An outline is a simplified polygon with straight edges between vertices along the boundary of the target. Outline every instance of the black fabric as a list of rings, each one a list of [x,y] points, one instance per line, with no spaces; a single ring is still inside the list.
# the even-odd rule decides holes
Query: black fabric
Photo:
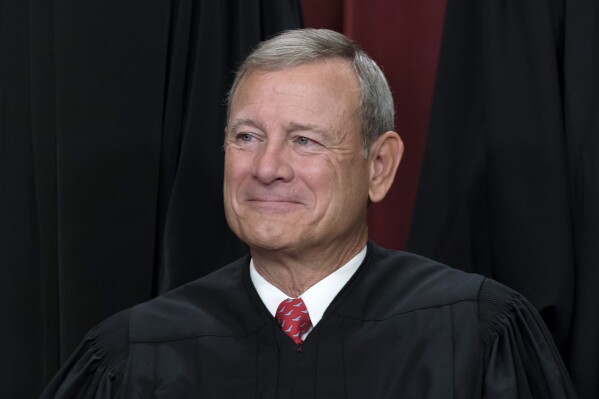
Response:
[[[448,0],[442,46],[425,156],[408,245],[409,250],[465,270],[481,273],[515,289],[531,300],[550,329],[569,369],[580,397],[587,399],[599,399],[599,318],[596,313],[599,300],[599,246],[595,241],[599,234],[599,41],[599,2],[593,1],[555,0],[530,1],[508,0],[502,1]]]
[[[0,388],[3,397],[36,398],[88,329],[109,315],[211,271],[245,253],[245,248],[229,231],[223,218],[222,187],[224,99],[237,65],[259,41],[283,29],[301,27],[301,15],[298,0],[250,0],[91,1],[0,0],[0,229],[0,311],[1,329]]]
[[[47,389],[42,398],[71,398],[75,391],[83,398],[196,398],[398,398],[440,399],[445,398],[515,398],[562,399],[575,397],[571,383],[548,331],[532,306],[517,293],[500,284],[477,275],[464,273],[411,254],[386,250],[369,242],[367,256],[357,272],[337,296],[300,348],[286,336],[260,300],[249,278],[249,257],[244,258],[212,274],[111,318],[91,331],[67,365]],[[129,330],[128,346],[120,338]]]

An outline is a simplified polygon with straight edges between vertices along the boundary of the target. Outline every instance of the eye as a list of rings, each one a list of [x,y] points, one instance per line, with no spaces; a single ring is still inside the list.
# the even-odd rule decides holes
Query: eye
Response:
[[[312,140],[308,138],[303,136],[298,136],[295,141],[300,145],[305,146],[310,144],[314,142]]]
[[[252,134],[248,133],[240,133],[235,137],[239,140],[245,142],[249,142],[253,140],[254,138],[254,136]]]

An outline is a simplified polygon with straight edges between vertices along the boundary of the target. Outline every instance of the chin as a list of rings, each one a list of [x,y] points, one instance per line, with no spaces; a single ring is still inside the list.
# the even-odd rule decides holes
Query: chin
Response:
[[[247,242],[248,246],[252,249],[257,250],[274,253],[274,252],[278,252],[283,251],[289,247],[282,243],[265,242],[259,241],[255,241],[253,242]]]
[[[257,235],[253,234],[247,237],[244,240],[249,246],[266,250],[275,251],[284,249],[289,247],[289,241],[280,235],[262,234]]]
[[[251,247],[254,248],[270,251],[280,251],[292,247],[294,241],[292,237],[289,237],[288,229],[283,229],[278,226],[273,226],[270,224],[267,226],[262,225],[257,229],[243,229],[239,238]]]

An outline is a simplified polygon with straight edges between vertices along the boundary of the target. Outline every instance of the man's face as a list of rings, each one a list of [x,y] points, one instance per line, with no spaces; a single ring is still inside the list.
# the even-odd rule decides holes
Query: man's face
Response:
[[[358,112],[359,89],[357,80],[350,66],[342,60],[327,60],[273,72],[253,71],[242,80],[232,100],[225,141],[225,168],[224,191],[226,217],[230,226],[237,236],[252,247],[270,250],[289,250],[293,251],[323,248],[345,242],[349,245],[366,235],[366,217],[368,194],[368,161],[363,157]]]

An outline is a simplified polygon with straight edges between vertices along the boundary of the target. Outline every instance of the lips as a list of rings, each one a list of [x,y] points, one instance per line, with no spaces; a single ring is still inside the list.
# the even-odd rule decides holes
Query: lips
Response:
[[[242,200],[250,202],[280,203],[304,203],[301,195],[290,190],[283,192],[279,190],[275,190],[271,191],[267,190],[249,190],[242,194]]]
[[[295,198],[267,195],[264,196],[250,196],[244,201],[245,205],[254,210],[265,213],[282,213],[291,211],[297,209],[298,206],[303,206],[303,203]]]
[[[293,199],[281,198],[277,198],[257,197],[252,197],[247,199],[248,202],[256,202],[277,203],[300,203],[300,202]]]
[[[246,200],[246,202],[258,204],[292,204],[297,205],[302,203],[300,202],[295,200],[287,199],[275,198],[277,199],[267,198],[251,198]]]

